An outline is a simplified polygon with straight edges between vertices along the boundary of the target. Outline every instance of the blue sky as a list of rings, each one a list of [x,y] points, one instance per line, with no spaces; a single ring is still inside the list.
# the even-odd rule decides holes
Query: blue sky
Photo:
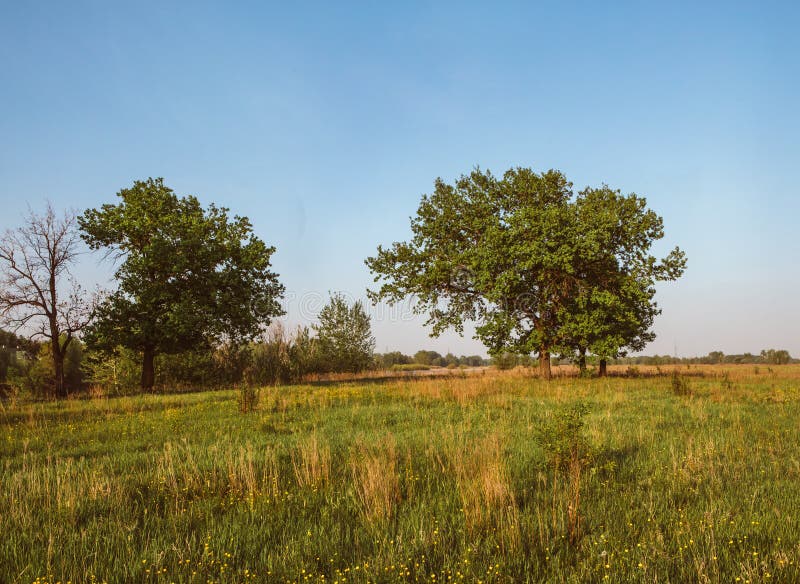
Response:
[[[800,58],[800,10],[789,3],[538,3],[323,3],[79,2],[0,2],[0,229],[17,225],[28,203],[36,210],[48,198],[58,206],[81,209],[106,202],[137,178],[161,175],[175,191],[227,206],[251,218],[259,235],[278,249],[274,264],[290,294],[287,304],[291,323],[309,319],[330,289],[361,298],[371,279],[362,261],[378,246],[409,237],[409,218],[438,175],[449,181],[477,165],[499,173],[513,165],[561,169],[579,187],[603,183],[644,196],[664,218],[667,232],[661,251],[678,244],[688,253],[689,269],[681,281],[659,287],[658,339],[645,352],[693,355],[719,349],[729,353],[780,347],[800,356],[798,197]],[[431,341],[420,322],[379,312],[375,324],[378,349],[415,350],[422,346],[461,353],[484,352],[477,341],[452,335]],[[108,271],[88,256],[78,270],[86,281],[104,281]]]

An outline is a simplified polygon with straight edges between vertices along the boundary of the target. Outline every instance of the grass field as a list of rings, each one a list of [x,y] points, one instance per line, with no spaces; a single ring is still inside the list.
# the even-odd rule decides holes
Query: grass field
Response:
[[[642,367],[639,377],[595,379],[557,378],[547,384],[520,370],[443,378],[345,382],[263,389],[255,412],[239,413],[236,391],[27,404],[4,404],[0,419],[0,582],[725,582],[800,582],[800,366],[748,367],[681,367],[682,383]],[[588,404],[584,434],[593,454],[583,467],[562,472],[547,456],[538,432],[577,402]]]

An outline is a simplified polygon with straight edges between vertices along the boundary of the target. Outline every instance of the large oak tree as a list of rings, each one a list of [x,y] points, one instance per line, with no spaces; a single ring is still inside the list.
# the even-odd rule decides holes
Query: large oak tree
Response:
[[[437,180],[432,194],[424,196],[411,223],[412,239],[383,249],[365,261],[381,286],[370,293],[373,300],[397,302],[410,295],[416,296],[415,311],[426,314],[434,336],[451,327],[462,333],[465,321],[476,322],[476,335],[495,354],[505,351],[539,355],[542,376],[550,377],[550,352],[598,350],[609,356],[627,346],[637,348],[649,339],[649,328],[656,310],[651,292],[655,281],[679,277],[685,267],[684,255],[677,247],[660,261],[649,253],[652,243],[663,236],[662,219],[646,208],[646,200],[635,195],[623,196],[609,188],[587,189],[575,197],[571,184],[560,171],[535,172],[527,168],[513,168],[500,178],[478,169],[450,184]]]
[[[108,350],[121,346],[139,351],[142,356],[142,388],[151,389],[155,381],[154,358],[157,353],[175,353],[191,349],[201,349],[222,341],[248,340],[258,334],[275,316],[283,313],[278,303],[284,289],[271,269],[270,259],[274,250],[254,235],[249,219],[237,216],[230,217],[227,209],[211,205],[205,210],[194,196],[179,197],[159,179],[150,178],[118,192],[119,202],[86,211],[79,219],[85,241],[94,249],[105,249],[120,263],[115,275],[120,286],[100,304],[95,321],[88,330],[87,339],[91,345]]]

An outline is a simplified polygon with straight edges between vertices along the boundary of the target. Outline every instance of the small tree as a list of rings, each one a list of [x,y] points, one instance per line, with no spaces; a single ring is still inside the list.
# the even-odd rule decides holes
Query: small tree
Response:
[[[329,302],[319,313],[319,323],[313,327],[317,334],[320,356],[324,367],[329,371],[344,372],[358,372],[369,368],[372,364],[375,341],[371,331],[370,318],[367,314],[361,301],[355,302],[352,306],[348,305],[342,294],[333,293]]]
[[[7,231],[0,240],[0,320],[18,332],[26,334],[31,338],[43,337],[50,346],[49,351],[56,397],[66,397],[68,390],[65,380],[64,363],[70,345],[89,320],[90,309],[79,286],[69,272],[78,255],[79,239],[76,228],[76,215],[70,211],[58,216],[49,202],[42,215],[30,211],[21,227]]]

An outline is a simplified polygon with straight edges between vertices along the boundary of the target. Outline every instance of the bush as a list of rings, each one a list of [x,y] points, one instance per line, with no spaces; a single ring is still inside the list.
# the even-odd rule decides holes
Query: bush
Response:
[[[519,361],[518,356],[512,353],[501,353],[491,357],[491,364],[495,367],[501,370],[506,370],[511,369],[517,366]]]
[[[589,412],[588,404],[579,403],[556,412],[552,419],[542,424],[536,431],[536,436],[545,453],[545,458],[554,475],[554,505],[558,505],[559,490],[555,487],[560,479],[567,483],[564,492],[568,523],[567,527],[570,544],[575,544],[581,535],[581,527],[582,517],[580,512],[581,482],[583,472],[593,461],[594,453],[584,433],[584,417]]]
[[[411,363],[409,364],[397,364],[393,365],[390,369],[392,371],[416,371],[420,370],[423,371],[430,370],[432,366],[416,363]]]
[[[674,394],[678,396],[691,396],[693,393],[689,381],[685,378],[678,374],[677,370],[674,370],[671,378],[671,387]]]
[[[249,364],[246,371],[245,380],[248,384],[265,385],[276,385],[300,382],[305,374],[320,372],[321,368],[317,340],[310,337],[309,329],[303,327],[297,329],[294,334],[287,334],[281,323],[275,323],[265,334],[260,341],[251,345]]]
[[[240,413],[247,413],[255,410],[258,405],[260,395],[258,390],[250,386],[241,386],[239,390],[238,399],[238,405]]]
[[[141,365],[139,357],[135,352],[129,349],[119,347],[111,353],[88,352],[82,364],[83,371],[89,386],[106,394],[121,395],[132,393],[139,390],[141,371]]]

